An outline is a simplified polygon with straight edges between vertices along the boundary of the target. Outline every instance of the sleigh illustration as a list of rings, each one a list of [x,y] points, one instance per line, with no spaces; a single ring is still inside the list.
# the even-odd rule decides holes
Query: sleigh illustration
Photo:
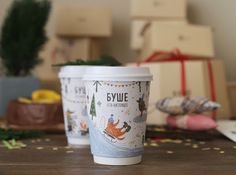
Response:
[[[119,119],[115,124],[113,120],[109,120],[107,125],[104,131],[103,132],[106,138],[113,142],[116,142],[117,140],[121,140],[125,139],[124,134],[125,136],[125,133],[129,132],[131,128],[131,126],[126,122],[124,122],[122,127],[117,127],[118,123],[119,125]]]

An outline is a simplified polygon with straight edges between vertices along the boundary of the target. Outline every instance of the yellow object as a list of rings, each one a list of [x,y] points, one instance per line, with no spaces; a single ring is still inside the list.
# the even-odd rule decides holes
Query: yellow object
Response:
[[[35,103],[41,103],[50,104],[58,102],[61,100],[61,96],[57,93],[55,91],[43,89],[41,89],[39,90],[33,91],[32,95],[32,99],[27,98],[23,97],[19,97],[18,100],[18,102],[30,104]]]
[[[21,97],[17,99],[19,100],[18,101],[22,103],[28,103],[28,104],[32,103],[32,100],[28,98]]]
[[[50,99],[36,99],[38,100],[34,100],[33,103],[41,103],[48,104],[52,104],[56,102],[57,102],[57,101]]]
[[[33,102],[42,103],[52,103],[57,102],[61,100],[61,96],[57,93],[56,92],[51,90],[47,90],[41,89],[42,90],[37,90],[32,93],[32,100]]]

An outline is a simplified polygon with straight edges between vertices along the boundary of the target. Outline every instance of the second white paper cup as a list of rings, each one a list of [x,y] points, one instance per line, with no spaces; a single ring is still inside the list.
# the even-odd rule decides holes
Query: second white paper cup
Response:
[[[62,100],[63,104],[64,117],[65,129],[67,137],[68,143],[69,145],[78,147],[83,146],[89,145],[89,135],[87,119],[88,119],[86,103],[86,96],[84,82],[83,84],[82,77],[85,72],[86,66],[66,66],[62,67],[59,74],[61,85]]]

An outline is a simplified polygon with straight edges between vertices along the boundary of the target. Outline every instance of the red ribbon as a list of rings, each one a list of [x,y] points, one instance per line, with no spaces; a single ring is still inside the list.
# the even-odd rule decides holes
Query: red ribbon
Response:
[[[185,55],[182,55],[179,50],[180,49],[175,49],[173,52],[169,53],[161,52],[157,52],[153,53],[150,57],[146,58],[143,62],[148,63],[146,62],[151,62],[155,61],[162,62],[179,61],[181,65],[181,94],[182,96],[186,96],[187,95],[186,90],[186,77],[185,66],[185,62],[186,60],[190,60],[191,58]],[[142,64],[139,61],[138,65]],[[164,58],[160,58],[162,56]],[[157,59],[158,57],[159,57],[159,59]]]
[[[179,61],[181,65],[181,94],[182,96],[186,96],[187,95],[186,90],[186,78],[185,65],[185,61],[187,60],[191,60],[191,57],[184,55],[181,54],[179,50],[180,49],[175,49],[174,51],[170,53],[162,52],[156,52],[154,53],[143,61],[144,63],[157,61],[158,62],[166,62],[175,61]],[[210,93],[211,99],[212,101],[216,101],[215,87],[214,76],[213,72],[212,65],[211,61],[207,61],[208,67],[208,71],[210,86]],[[213,112],[212,116],[214,120],[216,116],[216,114],[217,113]],[[138,65],[139,65],[143,62],[139,62]],[[159,60],[158,58],[159,56]]]
[[[213,70],[211,61],[208,61],[208,71],[210,86],[211,99],[212,101],[216,101],[215,85]],[[215,121],[216,117],[216,111],[213,111],[212,116],[212,117]]]

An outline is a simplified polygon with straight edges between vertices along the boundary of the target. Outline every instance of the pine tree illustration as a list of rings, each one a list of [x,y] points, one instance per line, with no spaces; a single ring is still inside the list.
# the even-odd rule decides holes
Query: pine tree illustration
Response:
[[[145,142],[145,136],[143,134],[142,139],[142,144],[146,143]]]
[[[98,90],[98,85],[102,86],[100,85],[102,84],[98,81],[95,81],[93,85],[97,86],[96,87],[96,93]]]
[[[92,115],[92,121],[94,116],[96,117],[96,110],[95,101],[95,97],[93,93],[93,95],[92,100],[90,108],[90,115]]]
[[[138,82],[139,90],[140,93],[141,91],[141,82]]]
[[[146,91],[147,91],[149,84],[148,80],[146,83]]]
[[[68,87],[69,86],[65,85],[65,92],[67,95],[68,91]]]

